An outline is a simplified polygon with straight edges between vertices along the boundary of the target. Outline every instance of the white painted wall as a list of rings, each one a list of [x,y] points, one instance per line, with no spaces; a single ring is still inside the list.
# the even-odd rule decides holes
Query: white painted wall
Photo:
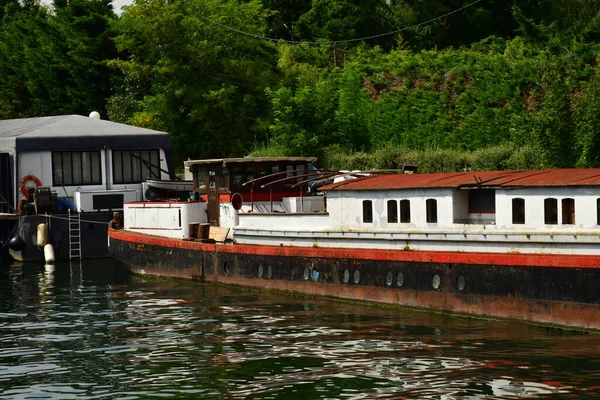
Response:
[[[207,202],[137,202],[124,204],[124,229],[153,235],[177,238],[189,238],[189,224],[194,223],[206,223],[206,212]]]
[[[456,223],[460,223],[469,220],[468,205],[468,190],[452,189],[453,199],[453,221]]]
[[[410,189],[390,191],[360,191],[356,192],[346,191],[332,191],[327,194],[327,211],[332,217],[335,224],[339,222],[342,229],[371,228],[413,228],[417,227],[426,228],[448,227],[453,225],[453,206],[452,189],[440,188],[436,189]],[[392,199],[399,201],[405,199],[410,200],[411,210],[411,224],[395,223],[387,224],[387,201]],[[429,197],[437,200],[438,216],[438,223],[426,223],[426,201]],[[363,200],[373,200],[373,223],[363,223]]]
[[[124,202],[138,201],[141,197],[141,191],[133,189],[127,189],[123,190],[117,190],[85,191],[78,191],[74,193],[74,204],[78,212],[107,211],[106,209],[99,210],[93,209],[94,195],[101,195],[122,194]]]
[[[239,223],[236,228],[243,227],[247,229],[272,230],[289,230],[294,232],[309,231],[327,230],[331,228],[331,220],[326,213],[295,214],[273,213],[266,214],[256,213],[238,213]]]
[[[573,229],[598,228],[597,221],[597,209],[596,202],[600,195],[600,187],[566,187],[562,188],[527,188],[496,190],[497,226],[501,228],[509,228],[521,230],[525,228],[544,229],[554,229],[558,230]],[[549,197],[557,199],[558,205],[558,225],[544,225],[544,200]],[[562,207],[561,201],[565,198],[573,198],[575,202],[575,225],[561,225]],[[525,198],[525,225],[512,225],[512,198]]]

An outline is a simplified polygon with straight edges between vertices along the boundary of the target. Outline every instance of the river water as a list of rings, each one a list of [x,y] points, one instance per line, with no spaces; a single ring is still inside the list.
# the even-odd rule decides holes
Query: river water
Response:
[[[153,398],[206,399],[351,399],[406,398],[433,399],[600,398],[600,335],[570,333],[520,323],[455,317],[437,314],[206,284],[150,279],[129,275],[118,262],[100,260],[74,265],[0,265],[0,399],[130,399]]]

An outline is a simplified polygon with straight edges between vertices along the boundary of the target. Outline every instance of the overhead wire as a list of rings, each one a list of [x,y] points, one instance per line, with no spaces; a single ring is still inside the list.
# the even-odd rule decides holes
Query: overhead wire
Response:
[[[464,10],[475,5],[484,0],[476,0],[462,7],[439,16],[435,17],[423,22],[385,33],[358,38],[352,39],[347,39],[331,41],[298,41],[272,38],[247,32],[221,23],[205,16],[201,14],[201,18],[224,29],[257,39],[273,42],[277,42],[290,44],[327,45],[364,41],[374,39],[399,33],[425,25],[447,17]]]

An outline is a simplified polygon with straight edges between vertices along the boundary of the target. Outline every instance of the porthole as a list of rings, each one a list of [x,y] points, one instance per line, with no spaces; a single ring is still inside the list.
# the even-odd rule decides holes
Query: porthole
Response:
[[[223,271],[225,275],[228,275],[230,272],[230,268],[228,262],[224,262],[223,265]]]
[[[344,283],[348,283],[350,278],[350,273],[348,269],[345,269],[343,275],[343,281]]]
[[[267,278],[271,278],[272,276],[272,266],[270,265],[268,265],[266,269],[266,274]]]
[[[303,276],[304,280],[308,280],[310,276],[310,269],[307,267],[305,267],[303,271]]]
[[[441,282],[441,279],[439,275],[437,274],[436,273],[433,277],[432,281],[432,285],[434,289],[438,290],[440,286]]]
[[[385,282],[387,286],[391,286],[393,282],[393,275],[391,271],[388,271],[385,278]]]
[[[457,288],[459,291],[463,291],[464,290],[466,285],[466,281],[464,277],[462,275],[457,278]]]
[[[396,282],[398,287],[402,287],[404,283],[404,277],[403,272],[398,272]]]
[[[262,278],[264,273],[264,268],[261,263],[258,267],[258,271],[257,271],[259,279],[260,278]]]
[[[358,269],[354,271],[353,276],[353,282],[357,284],[360,282],[360,272]]]
[[[319,279],[320,273],[318,269],[317,268],[313,268],[311,274],[313,281],[318,281]]]

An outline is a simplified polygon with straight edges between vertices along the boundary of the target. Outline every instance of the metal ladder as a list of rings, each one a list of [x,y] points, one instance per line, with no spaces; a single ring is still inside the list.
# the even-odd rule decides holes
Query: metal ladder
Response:
[[[81,224],[80,213],[73,213],[69,209],[69,260],[77,259],[81,259],[82,254],[81,249]]]

